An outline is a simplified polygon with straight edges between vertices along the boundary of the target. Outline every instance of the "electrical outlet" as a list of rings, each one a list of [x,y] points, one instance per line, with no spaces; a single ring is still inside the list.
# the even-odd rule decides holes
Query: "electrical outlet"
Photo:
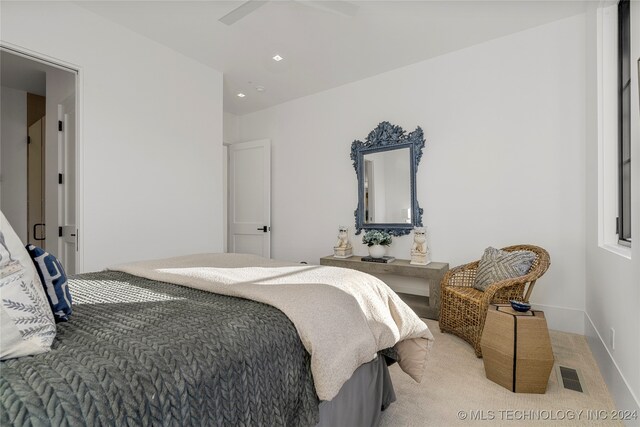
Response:
[[[615,330],[614,328],[610,328],[610,346],[612,350],[615,350]]]

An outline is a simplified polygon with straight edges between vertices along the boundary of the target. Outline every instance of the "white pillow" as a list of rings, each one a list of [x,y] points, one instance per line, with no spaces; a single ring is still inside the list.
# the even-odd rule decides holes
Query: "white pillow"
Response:
[[[54,317],[45,295],[44,290],[31,259],[22,243],[1,211],[0,214],[0,355],[0,360],[38,354],[49,351],[56,332],[56,327]]]

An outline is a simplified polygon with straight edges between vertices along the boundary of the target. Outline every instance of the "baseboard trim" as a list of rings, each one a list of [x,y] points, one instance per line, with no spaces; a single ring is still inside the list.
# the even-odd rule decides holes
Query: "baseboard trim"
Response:
[[[584,314],[584,322],[585,336],[593,355],[618,409],[623,410],[636,411],[640,415],[640,400],[634,394],[626,379],[623,375],[601,336],[586,311]],[[637,425],[638,420],[633,420],[626,424],[630,426]]]
[[[533,303],[532,306],[534,309],[544,311],[548,327],[550,329],[582,335],[584,335],[585,330],[584,311],[582,310],[572,308],[538,304]]]

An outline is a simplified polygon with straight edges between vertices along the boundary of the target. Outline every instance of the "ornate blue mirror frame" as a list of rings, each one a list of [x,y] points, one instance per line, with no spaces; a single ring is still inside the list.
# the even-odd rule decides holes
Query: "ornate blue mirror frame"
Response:
[[[358,204],[355,212],[355,234],[372,229],[383,230],[394,236],[399,236],[409,234],[413,228],[422,226],[422,219],[423,209],[419,207],[416,195],[416,172],[422,156],[422,151],[425,145],[425,141],[422,129],[418,126],[415,131],[407,134],[401,127],[384,121],[371,131],[364,142],[355,139],[351,146],[351,159],[357,175],[358,187]],[[408,147],[410,154],[410,182],[411,208],[411,223],[365,223],[364,190],[365,171],[364,166],[364,155],[393,150],[403,149]]]

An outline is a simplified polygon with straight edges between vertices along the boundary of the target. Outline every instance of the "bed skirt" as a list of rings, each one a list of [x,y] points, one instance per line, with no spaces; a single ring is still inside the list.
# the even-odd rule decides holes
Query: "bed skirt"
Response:
[[[336,397],[330,401],[322,401],[319,406],[320,414],[320,421],[317,427],[366,426],[379,426],[381,414],[396,398],[386,361],[384,356],[379,355],[372,361],[360,366],[349,380],[345,383]]]

